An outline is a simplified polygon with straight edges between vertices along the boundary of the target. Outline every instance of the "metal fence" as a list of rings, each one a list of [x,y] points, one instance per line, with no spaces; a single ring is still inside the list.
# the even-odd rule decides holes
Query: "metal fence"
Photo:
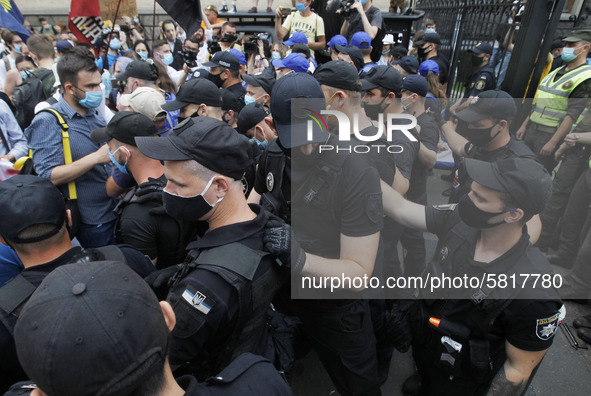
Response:
[[[443,40],[438,51],[450,60],[450,74],[447,94],[451,98],[457,98],[462,96],[464,92],[464,83],[468,81],[473,71],[468,50],[480,42],[488,42],[495,48],[491,61],[496,64],[496,79],[503,78],[502,70],[506,69],[512,54],[503,46],[503,42],[512,29],[519,29],[518,22],[525,9],[526,1],[478,0],[418,0],[417,8],[425,12],[425,17],[431,18],[436,21],[437,31]],[[422,29],[422,25],[416,28]]]

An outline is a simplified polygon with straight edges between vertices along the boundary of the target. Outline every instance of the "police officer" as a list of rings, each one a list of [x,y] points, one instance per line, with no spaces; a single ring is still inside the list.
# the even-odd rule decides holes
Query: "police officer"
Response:
[[[359,293],[344,286],[329,295],[329,299],[317,299],[328,295],[319,290],[312,290],[300,287],[303,277],[346,276],[353,278],[371,276],[376,258],[382,221],[381,198],[378,173],[367,156],[333,151],[319,153],[318,144],[339,145],[336,135],[329,135],[312,122],[312,139],[308,140],[307,108],[317,112],[325,105],[320,84],[311,75],[295,73],[279,79],[273,89],[271,108],[280,144],[287,150],[293,162],[291,175],[294,191],[291,203],[293,230],[302,247],[295,240],[291,240],[291,249],[287,248],[287,261],[292,250],[292,295],[309,299],[292,301],[293,309],[302,320],[304,333],[317,352],[339,393],[345,395],[380,395],[377,367],[376,346],[367,301],[358,299]],[[304,98],[304,104],[293,104],[302,112],[292,113],[292,101],[293,97]],[[310,98],[323,98],[319,100],[308,102]],[[274,253],[279,251],[268,245]],[[337,301],[334,297],[346,297]]]
[[[158,215],[153,215],[149,212],[161,206],[161,189],[166,184],[166,180],[161,162],[145,156],[137,149],[134,138],[138,136],[158,136],[158,130],[150,119],[142,114],[125,111],[121,111],[114,116],[106,127],[95,130],[90,135],[95,142],[108,144],[111,161],[116,169],[125,174],[130,174],[137,185],[127,192],[115,210],[118,222],[115,228],[116,238],[119,243],[126,243],[135,247],[149,257],[158,268],[163,268],[181,263],[185,256],[185,247],[188,242],[184,243],[184,234],[190,231],[182,228],[180,223],[165,213]],[[155,196],[150,195],[155,192]]]
[[[536,94],[536,101],[530,117],[526,119],[516,133],[518,139],[525,138],[525,142],[539,158],[549,172],[557,165],[553,156],[566,134],[570,132],[571,128],[579,119],[587,103],[587,98],[591,97],[591,67],[587,63],[586,59],[591,47],[591,30],[577,30],[563,40],[567,44],[561,55],[566,64],[547,75],[539,85]]]
[[[198,117],[187,121],[166,138],[138,137],[136,142],[141,152],[148,157],[165,161],[163,169],[168,180],[163,197],[164,208],[174,218],[187,221],[206,221],[210,227],[202,238],[188,244],[189,254],[177,274],[167,299],[171,304],[177,317],[177,323],[171,335],[170,348],[170,361],[172,365],[182,365],[193,371],[200,380],[226,367],[236,356],[246,351],[265,356],[268,338],[265,320],[265,313],[273,297],[289,276],[289,271],[280,267],[263,249],[263,231],[269,215],[257,205],[248,206],[240,182],[253,159],[248,153],[250,145],[247,138],[240,135],[226,123],[207,117]]]
[[[462,100],[457,101],[450,109],[451,113],[455,115],[470,104],[470,101],[480,93],[489,90],[494,90],[496,86],[496,81],[494,69],[490,63],[493,50],[492,46],[486,42],[480,42],[474,47],[470,49],[471,55],[472,65],[475,71],[471,76],[465,86],[465,92]]]
[[[484,394],[515,395],[524,393],[532,379],[534,371],[551,345],[561,319],[562,303],[553,289],[534,286],[532,282],[506,287],[497,283],[469,284],[443,284],[441,289],[434,292],[424,288],[418,290],[421,298],[412,313],[413,341],[413,353],[421,380],[420,395],[469,395]],[[528,235],[522,229],[527,218],[541,211],[551,194],[551,178],[542,166],[533,159],[523,158],[509,158],[492,163],[470,159],[466,160],[466,168],[473,181],[470,193],[463,196],[458,204],[427,207],[409,202],[392,189],[384,189],[384,207],[386,213],[407,226],[434,233],[439,237],[435,258],[424,272],[440,280],[445,276],[470,277],[509,278],[514,274],[552,274],[551,267],[539,250],[531,246]]]
[[[176,99],[163,105],[162,109],[168,111],[175,111],[180,110],[179,117],[179,123],[190,117],[206,116],[222,120],[223,113],[222,108],[222,102],[221,93],[214,83],[208,80],[200,78],[195,78],[183,84],[178,91]]]
[[[0,288],[0,347],[2,351],[0,358],[0,390],[4,391],[8,386],[24,378],[15,351],[13,336],[13,329],[21,310],[31,295],[47,275],[56,268],[65,264],[103,260],[115,260],[124,262],[140,275],[145,277],[155,269],[150,260],[141,253],[130,246],[109,246],[83,250],[79,247],[72,247],[68,231],[71,224],[70,210],[66,210],[65,202],[61,193],[48,179],[29,175],[17,175],[0,183],[0,200],[3,204],[3,208],[0,212],[0,243],[11,246],[16,252],[25,267],[21,274]]]

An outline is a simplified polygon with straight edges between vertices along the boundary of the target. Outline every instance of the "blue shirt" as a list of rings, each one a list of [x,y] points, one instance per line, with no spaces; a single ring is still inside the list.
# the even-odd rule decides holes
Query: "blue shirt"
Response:
[[[0,155],[12,154],[16,159],[27,155],[28,148],[27,147],[27,143],[22,131],[8,105],[2,100],[0,100],[0,131],[4,136],[8,145],[8,151],[0,139]]]
[[[35,170],[39,176],[49,178],[54,167],[64,165],[64,160],[61,127],[53,114],[46,112],[40,112],[35,117],[32,123],[25,131],[29,146],[33,151],[33,158]],[[75,180],[82,222],[86,224],[102,224],[114,220],[115,216],[112,212],[116,202],[113,198],[108,197],[106,191],[106,182],[112,170],[110,163],[96,165],[89,171]],[[60,112],[69,126],[70,143],[72,154],[72,160],[76,161],[98,150],[101,147],[90,138],[91,131],[106,126],[105,122],[96,109],[89,109],[83,117],[61,97],[58,102],[51,107]],[[68,197],[68,191],[67,184],[59,186],[64,196]]]
[[[24,268],[24,267],[16,252],[9,247],[5,245],[0,244],[0,287],[4,286],[6,283],[20,273]]]

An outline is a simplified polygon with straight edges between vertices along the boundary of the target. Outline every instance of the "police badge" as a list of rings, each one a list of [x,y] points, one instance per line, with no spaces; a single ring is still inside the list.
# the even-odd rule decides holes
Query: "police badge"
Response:
[[[266,180],[266,186],[268,191],[271,193],[274,187],[274,177],[272,173],[270,171],[267,175]]]

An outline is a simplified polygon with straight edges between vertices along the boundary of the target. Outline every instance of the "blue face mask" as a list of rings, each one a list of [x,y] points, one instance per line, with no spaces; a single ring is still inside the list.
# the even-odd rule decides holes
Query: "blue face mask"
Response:
[[[85,98],[80,100],[79,99],[79,104],[84,107],[90,109],[98,107],[101,104],[103,96],[103,92],[101,91],[80,91],[85,92]]]
[[[111,40],[109,44],[110,48],[114,50],[119,50],[121,47],[121,41],[117,38],[115,38]]]
[[[58,63],[60,61],[61,57],[62,56],[57,56],[55,59],[55,63]]]
[[[268,143],[266,140],[262,142],[260,141],[255,137],[254,137],[250,139],[252,140],[251,141],[257,142],[256,143],[260,150],[265,150],[267,147]]]
[[[29,75],[28,71],[24,70],[20,72],[20,74],[23,80],[26,80],[27,79]]]
[[[136,53],[140,56],[141,59],[147,59],[148,57],[148,52],[146,51],[140,51]]]
[[[15,45],[14,46],[14,51],[19,54],[21,54],[22,48],[22,44],[17,44]]]
[[[173,57],[172,53],[168,53],[162,58],[162,62],[166,65],[168,65],[172,64],[174,60]]]
[[[426,29],[425,32],[427,34],[436,33],[436,30],[432,28],[428,28],[430,29]]]
[[[116,168],[120,171],[125,174],[129,174],[127,170],[126,165],[128,161],[126,161],[123,165],[118,162],[114,156],[115,153],[121,149],[128,152],[128,159],[131,155],[131,154],[127,148],[123,146],[121,146],[114,151],[116,152],[111,152],[109,147],[108,152],[108,154],[111,161]]]
[[[275,52],[277,51],[273,52],[272,51],[271,59],[274,60],[281,60],[281,56],[280,52]]]
[[[133,20],[134,24],[138,24],[139,23],[139,19],[138,18],[134,18]]]
[[[367,0],[360,0],[361,5],[364,6],[365,5]]]
[[[295,4],[297,11],[301,12],[301,13],[305,12],[306,8],[306,7],[305,3],[297,2]]]
[[[578,55],[576,55],[575,56],[574,51],[582,47],[581,45],[580,47],[572,48],[563,48],[563,50],[561,56],[562,60],[566,62],[569,62],[577,58]]]

